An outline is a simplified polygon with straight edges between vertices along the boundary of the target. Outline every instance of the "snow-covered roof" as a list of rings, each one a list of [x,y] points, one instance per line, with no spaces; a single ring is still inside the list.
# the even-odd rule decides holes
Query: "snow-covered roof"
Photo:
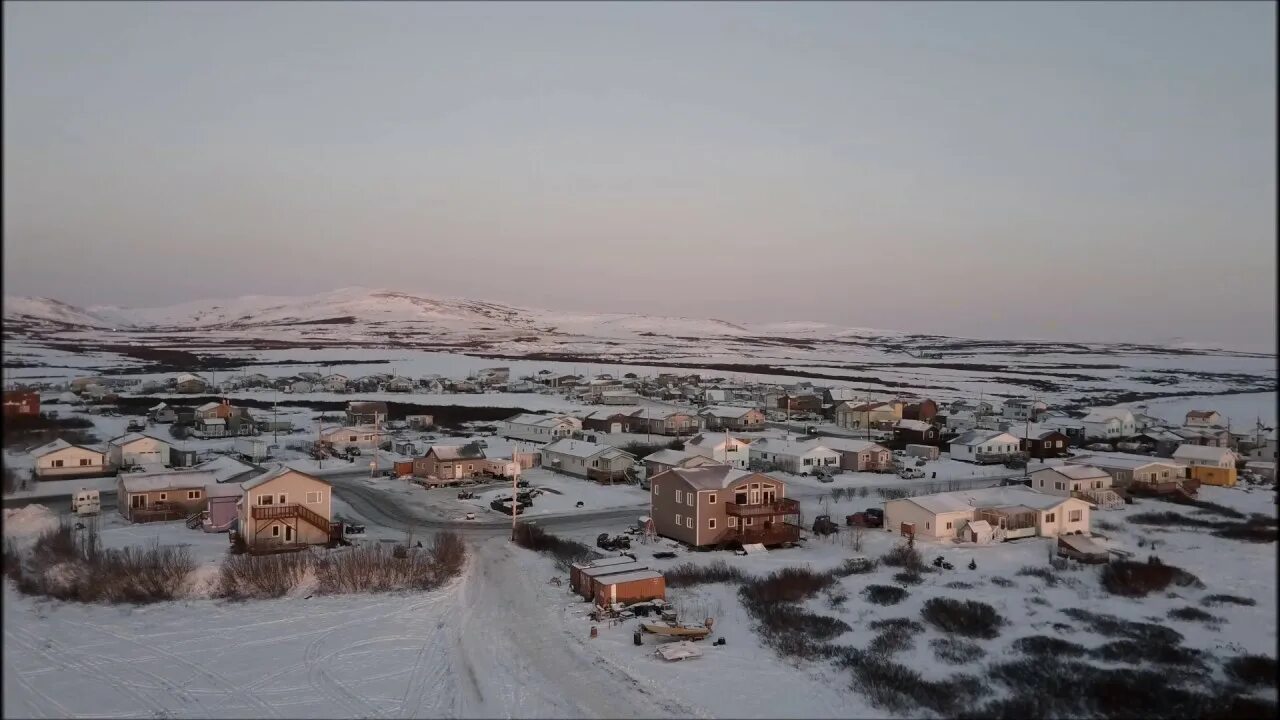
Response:
[[[627,558],[627,562],[608,565],[598,564],[594,564],[580,569],[580,574],[585,577],[592,578],[596,578],[607,575],[624,574],[647,569],[646,566],[637,561]]]
[[[693,446],[707,448],[715,448],[724,444],[726,435],[723,433],[709,432],[696,434],[684,442],[685,446]],[[740,444],[749,445],[751,441],[730,435],[730,439]]]
[[[1083,418],[1081,422],[1092,423],[1104,423],[1112,419],[1116,419],[1122,421],[1126,419],[1133,420],[1132,412],[1123,408],[1102,408],[1100,409],[1094,409]]]
[[[1212,410],[1191,410],[1186,413],[1186,418],[1207,419],[1218,413]]]
[[[256,469],[252,466],[244,463],[230,456],[221,455],[196,466],[196,469],[211,473],[217,482],[221,483],[245,473],[251,472]]]
[[[591,458],[602,455],[612,458],[621,455],[630,455],[611,446],[567,438],[561,438],[543,447],[544,452],[559,454],[585,459]]]
[[[859,391],[855,388],[839,387],[828,388],[827,391],[834,402],[838,402],[857,399]],[[865,395],[865,391],[861,394]]]
[[[1117,453],[1113,454],[1097,454],[1076,456],[1066,460],[1067,465],[1092,465],[1096,467],[1123,470],[1130,470],[1153,464],[1162,464],[1177,467],[1181,464],[1165,458],[1161,458],[1127,454]]]
[[[322,479],[310,474],[288,466],[282,466],[274,470],[265,474],[241,483],[241,487],[246,490],[251,490],[286,474],[295,473],[324,484],[328,486],[328,483]]]
[[[1042,511],[1052,510],[1073,499],[1072,498],[1010,487],[998,487],[939,493],[908,498],[902,500],[911,502],[933,513],[945,513],[971,510],[981,507],[992,508],[1021,506]]]
[[[703,490],[717,490],[725,488],[743,478],[758,474],[751,471],[743,470],[726,465],[710,465],[693,468],[674,468],[668,471],[678,476],[694,487]],[[769,478],[776,481],[782,483],[773,478]]]
[[[222,403],[216,402],[208,402],[197,407],[196,410],[199,411],[207,411],[212,410],[217,408]]]
[[[190,373],[184,373],[177,376],[176,381],[178,383],[192,381],[205,382],[203,378],[197,375]]]
[[[166,403],[162,401],[156,405],[148,409],[150,412],[154,412],[162,410],[168,407]]]
[[[859,453],[869,449],[885,449],[884,447],[871,441],[851,438],[821,437],[821,445],[837,451]]]
[[[1183,444],[1176,449],[1173,454],[1173,459],[1182,459],[1219,462],[1234,462],[1235,453],[1228,448]]]
[[[168,445],[167,441],[147,434],[132,432],[110,440],[108,444],[122,447],[144,439],[148,439],[157,441],[163,444]]]
[[[161,472],[124,474],[120,477],[122,485],[126,492],[144,492],[204,488],[211,485],[216,485],[216,479],[212,473],[196,470],[185,471],[165,471]]]
[[[1095,479],[1109,477],[1108,473],[1094,466],[1082,464],[1071,464],[1039,469],[1032,472],[1031,476],[1046,472],[1053,472],[1074,480],[1082,480]]]
[[[200,423],[204,425],[226,425],[226,420],[222,418],[209,418],[199,420]]]
[[[76,447],[93,452],[99,453],[103,452],[96,448],[84,445],[74,445],[59,438],[49,443],[34,449],[30,452],[31,456],[37,458],[56,452],[70,448]]]
[[[612,585],[636,581],[663,578],[662,574],[654,570],[646,569],[641,569],[628,572],[604,575],[596,578],[599,583],[606,585]]]
[[[1054,433],[1062,433],[1058,429],[1035,423],[1029,425],[1021,423],[1012,423],[1006,432],[1017,438],[1034,439],[1040,439],[1047,435]]]
[[[698,414],[703,415],[709,415],[720,418],[733,419],[737,419],[754,410],[756,408],[727,406],[710,406],[700,410]]]
[[[951,445],[971,446],[975,446],[990,442],[1004,436],[1008,437],[1011,442],[1017,442],[1017,438],[1004,431],[992,430],[982,430],[970,430],[951,441]]]
[[[574,563],[573,566],[579,570],[591,568],[597,568],[634,563],[636,560],[626,556],[611,557],[603,558],[583,563]]]
[[[434,445],[428,450],[428,454],[434,454],[438,460],[479,459],[485,458],[485,451],[477,445],[473,444],[465,445]]]
[[[905,419],[897,421],[894,427],[919,432],[923,432],[927,431],[932,427],[929,423],[918,420]]]
[[[643,462],[651,462],[668,465],[678,465],[693,457],[697,457],[701,458],[702,456],[683,450],[663,449],[643,458]]]
[[[550,427],[557,425],[567,420],[573,419],[563,415],[545,415],[530,413],[522,413],[505,421],[509,424]]]

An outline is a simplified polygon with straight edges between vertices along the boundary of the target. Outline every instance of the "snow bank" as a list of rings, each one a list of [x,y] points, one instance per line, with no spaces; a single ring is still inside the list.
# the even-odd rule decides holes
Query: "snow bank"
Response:
[[[16,538],[33,538],[44,532],[57,528],[59,524],[59,517],[48,508],[39,504],[31,504],[21,508],[4,510],[4,536]]]
[[[220,563],[206,563],[196,567],[187,577],[179,596],[191,599],[211,599],[219,588],[221,567]]]

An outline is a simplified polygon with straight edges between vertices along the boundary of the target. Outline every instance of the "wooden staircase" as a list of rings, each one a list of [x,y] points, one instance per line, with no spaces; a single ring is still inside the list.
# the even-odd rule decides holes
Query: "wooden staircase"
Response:
[[[202,524],[205,513],[206,512],[203,511],[197,512],[187,517],[185,523],[187,528],[194,529],[198,527]]]

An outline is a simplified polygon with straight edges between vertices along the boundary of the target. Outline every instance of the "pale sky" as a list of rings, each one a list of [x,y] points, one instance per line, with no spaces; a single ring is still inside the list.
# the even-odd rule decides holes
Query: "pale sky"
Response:
[[[1137,341],[1182,339],[1247,348],[1273,347],[1276,339],[1276,12],[1274,3],[564,3],[214,3],[4,3],[4,292],[89,304],[144,306],[246,294],[308,294],[356,284],[565,310],[653,313],[747,321],[805,320],[962,336]]]

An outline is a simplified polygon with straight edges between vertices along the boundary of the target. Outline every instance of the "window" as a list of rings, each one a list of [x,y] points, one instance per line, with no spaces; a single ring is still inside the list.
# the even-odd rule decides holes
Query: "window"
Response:
[[[745,519],[745,525],[749,526],[753,525],[753,518],[749,517],[748,517],[746,518]]]
[[[274,500],[273,496],[269,494],[265,494],[258,496],[257,504],[263,506],[269,506],[274,504],[273,500]]]
[[[167,500],[167,493],[160,493],[159,498],[160,501],[164,501]]]
[[[712,518],[708,520],[708,529],[712,530],[716,529],[716,519]]]
[[[679,513],[675,514],[675,524],[679,527],[682,523],[682,517]]]
[[[1045,522],[1050,523],[1055,521],[1055,513],[1048,513],[1045,517]]]
[[[1055,489],[1058,490],[1062,490],[1064,485],[1060,482],[1055,482]]]
[[[188,491],[187,499],[192,500],[196,500],[200,498],[200,491],[196,490]]]
[[[925,529],[929,529],[930,528],[930,524],[931,523],[927,522],[925,524]]]
[[[86,458],[82,458],[79,462],[80,467],[81,466],[87,466],[91,465],[91,460]]]
[[[693,519],[692,517],[686,517],[686,528],[691,529],[692,529]]]
[[[323,502],[323,492],[321,491],[306,492],[306,504],[315,504]]]
[[[729,528],[737,527],[737,517],[733,516],[729,516],[727,519],[727,524]]]
[[[659,486],[655,483],[652,487],[652,492],[655,496],[659,495]]]
[[[686,497],[687,503],[688,506],[693,507],[695,502],[695,497],[692,493],[688,493]]]
[[[287,495],[281,492],[278,496],[278,504],[283,505],[287,504]]]
[[[953,529],[953,523],[951,522],[947,522],[945,528],[945,529],[949,530]]]
[[[65,461],[61,460],[53,460],[50,466],[57,468],[63,467]]]
[[[1069,522],[1080,522],[1082,518],[1082,510],[1070,510],[1069,513]]]
[[[708,499],[708,503],[712,505],[716,504],[717,498],[716,494],[712,493],[714,494],[709,494]]]
[[[271,532],[272,537],[278,537],[280,534],[280,525],[272,525],[272,534]]]
[[[675,501],[678,505],[683,502],[683,492],[677,489],[675,492]]]

